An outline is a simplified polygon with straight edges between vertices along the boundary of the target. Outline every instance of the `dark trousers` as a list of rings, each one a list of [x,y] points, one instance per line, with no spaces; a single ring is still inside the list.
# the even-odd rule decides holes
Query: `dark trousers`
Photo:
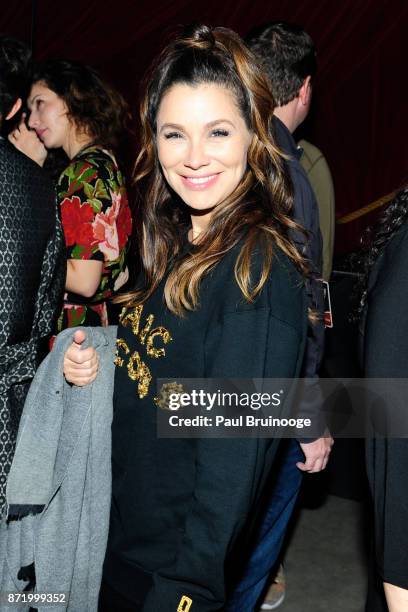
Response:
[[[277,478],[273,485],[270,498],[254,546],[243,575],[230,596],[226,608],[226,612],[252,612],[256,607],[257,602],[267,586],[270,574],[278,559],[282,546],[287,527],[293,511],[302,480],[302,473],[296,466],[296,462],[303,461],[304,456],[299,444],[296,440],[283,440],[279,457],[274,467],[277,471]]]

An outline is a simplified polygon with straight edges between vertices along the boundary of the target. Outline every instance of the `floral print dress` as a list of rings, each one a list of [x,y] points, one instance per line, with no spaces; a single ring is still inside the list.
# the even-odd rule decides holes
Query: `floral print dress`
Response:
[[[112,153],[97,146],[91,146],[81,150],[62,173],[58,181],[57,189],[68,259],[89,260],[97,260],[103,262],[102,276],[98,289],[91,299],[69,292],[65,293],[63,309],[58,322],[58,331],[79,325],[102,326],[108,325],[106,302],[128,279],[128,270],[126,266],[126,255],[132,224],[131,213],[129,208],[124,180]]]

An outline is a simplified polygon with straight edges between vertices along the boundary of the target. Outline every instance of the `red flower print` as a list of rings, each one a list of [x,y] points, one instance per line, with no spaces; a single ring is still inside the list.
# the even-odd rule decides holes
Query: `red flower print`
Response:
[[[111,192],[112,204],[104,213],[96,213],[93,226],[94,243],[98,243],[98,247],[105,257],[105,261],[113,261],[119,257],[121,248],[126,244],[128,235],[130,234],[132,221],[130,212],[125,194],[119,194]]]
[[[94,213],[90,204],[86,202],[83,204],[78,196],[72,196],[72,198],[65,198],[61,204],[61,216],[66,245],[67,247],[77,244],[86,246],[90,246],[94,242],[92,224],[94,220]]]
[[[93,229],[94,243],[97,243],[99,249],[104,255],[106,261],[113,261],[119,257],[119,248],[116,221],[118,213],[119,202],[118,199],[113,198],[112,206],[107,209],[104,213],[97,213],[92,225]]]

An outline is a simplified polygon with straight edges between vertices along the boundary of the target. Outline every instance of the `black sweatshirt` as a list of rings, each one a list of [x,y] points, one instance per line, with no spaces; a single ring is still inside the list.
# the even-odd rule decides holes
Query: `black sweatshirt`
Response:
[[[243,529],[248,527],[248,519],[272,465],[278,439],[165,439],[156,437],[156,378],[265,378],[298,376],[303,357],[307,325],[307,304],[303,281],[285,256],[276,248],[270,277],[254,303],[246,303],[234,278],[234,266],[241,244],[237,244],[201,283],[200,307],[179,319],[168,310],[163,301],[163,283],[139,310],[128,310],[118,330],[119,348],[115,382],[113,432],[113,496],[110,532],[104,577],[110,586],[134,603],[134,609],[146,612],[176,612],[180,604],[182,611],[203,612],[222,609],[225,601],[225,569],[226,561]],[[254,257],[255,278],[260,269],[261,256]]]

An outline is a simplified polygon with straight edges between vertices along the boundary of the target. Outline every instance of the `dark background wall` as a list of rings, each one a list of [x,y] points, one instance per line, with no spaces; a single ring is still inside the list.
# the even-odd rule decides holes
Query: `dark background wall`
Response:
[[[307,138],[323,150],[331,167],[335,183],[338,217],[353,211],[397,188],[408,176],[408,156],[406,144],[407,70],[408,3],[404,0],[197,0],[108,0],[103,3],[99,0],[61,2],[57,0],[20,0],[18,4],[1,2],[0,31],[32,42],[36,60],[51,57],[67,57],[84,61],[97,67],[124,93],[136,111],[141,78],[149,63],[170,33],[179,25],[195,21],[230,27],[244,35],[253,27],[270,20],[282,19],[299,23],[309,32],[317,45],[319,56],[319,71],[315,86],[314,109],[304,131]],[[368,215],[357,221],[337,227],[337,252],[347,252],[355,246],[364,227],[373,220],[373,215]]]

